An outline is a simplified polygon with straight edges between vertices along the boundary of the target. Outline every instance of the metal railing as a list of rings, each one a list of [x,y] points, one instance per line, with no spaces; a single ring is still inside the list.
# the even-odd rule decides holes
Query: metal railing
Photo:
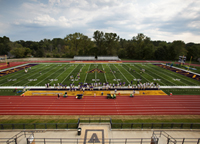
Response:
[[[187,143],[192,144],[200,144],[200,138],[175,138],[171,136],[167,133],[164,131],[153,131],[153,136],[157,137],[158,134],[160,136],[158,137],[164,136],[166,139],[166,143],[169,144],[173,143],[174,144],[186,144],[184,143],[189,144]]]
[[[164,131],[154,131],[153,133],[155,136],[157,132],[158,133],[160,138],[161,136],[161,135],[165,137],[166,139],[167,137],[167,144],[172,143],[176,144],[177,143],[176,139],[171,136]]]
[[[12,137],[6,140],[6,144],[8,144],[13,143],[18,144],[19,140],[22,136],[26,136],[24,137],[32,135],[34,136],[33,132],[31,131],[22,131]]]
[[[6,144],[6,143],[8,139],[9,138],[0,138],[0,144]],[[10,142],[10,144],[15,144],[16,143],[16,139],[14,142]]]
[[[71,143],[75,144],[84,143],[82,144],[91,143],[97,143],[112,144],[121,143],[119,144],[138,143],[143,144],[147,143],[149,144],[153,141],[152,140],[151,138],[111,138],[113,139],[109,138],[103,138],[105,139],[100,138],[92,140],[91,139],[75,138],[35,138],[34,141],[35,143],[40,144],[38,143],[43,144],[54,143],[61,144],[68,143],[73,144]],[[29,138],[27,138],[27,144],[31,144],[29,143],[33,140]],[[158,141],[158,139],[155,140]]]
[[[78,119],[78,123],[83,122],[88,123],[92,123],[90,122],[95,123],[100,123],[107,122],[111,123],[112,121],[112,119],[107,117],[81,117]]]
[[[0,129],[77,129],[77,128],[79,124],[79,122],[77,123],[24,123],[18,124],[20,123],[16,124],[0,124]]]
[[[120,129],[118,128],[123,129],[200,129],[200,123],[112,123],[111,121],[111,125],[112,129]]]
[[[112,129],[200,129],[200,123],[118,123],[112,122],[112,120],[111,118],[103,117],[80,117],[77,123],[34,123],[8,124],[0,124],[0,129],[77,129],[80,123],[80,122],[89,123],[103,123],[105,122],[110,123]]]
[[[151,136],[152,142],[154,144],[158,144],[158,141],[155,140],[159,140],[157,136],[154,132],[153,130],[152,138]]]
[[[200,144],[200,138],[176,138],[177,144],[179,143],[182,144],[186,144],[184,143],[189,144]]]

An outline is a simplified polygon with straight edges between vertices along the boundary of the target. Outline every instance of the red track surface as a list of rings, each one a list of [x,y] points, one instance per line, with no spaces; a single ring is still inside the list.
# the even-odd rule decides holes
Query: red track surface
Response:
[[[117,99],[106,99],[106,97],[100,96],[94,97],[90,96],[86,96],[82,99],[75,99],[75,97],[70,96],[67,98],[63,98],[57,99],[57,97],[47,96],[30,97],[10,96],[0,96],[0,115],[200,115],[200,95],[183,95],[181,96],[175,95],[171,97],[169,96],[135,96],[133,99],[128,96],[118,96]]]

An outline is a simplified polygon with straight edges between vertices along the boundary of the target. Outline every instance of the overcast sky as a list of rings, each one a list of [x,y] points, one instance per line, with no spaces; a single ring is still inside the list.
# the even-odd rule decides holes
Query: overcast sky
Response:
[[[174,40],[182,40],[187,43],[190,42],[200,43],[200,0],[0,0],[0,37],[5,36],[9,37],[11,41],[22,40],[28,40],[37,41],[42,40],[45,38],[49,39],[58,38],[63,38],[67,35],[77,32],[82,33],[92,38],[94,31],[98,30],[100,31],[117,33],[121,38],[130,39],[140,33],[142,33],[154,40],[164,40],[170,42]]]

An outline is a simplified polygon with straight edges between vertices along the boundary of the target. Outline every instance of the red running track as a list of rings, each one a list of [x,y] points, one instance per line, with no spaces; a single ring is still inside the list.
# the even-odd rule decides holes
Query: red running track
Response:
[[[100,96],[94,97],[90,96],[86,96],[82,99],[75,99],[75,97],[70,96],[67,98],[63,98],[57,99],[57,97],[47,96],[26,97],[14,96],[0,96],[0,115],[200,115],[200,95],[187,95],[179,96],[175,95],[171,97],[169,96],[135,96],[133,99],[128,96],[121,96],[123,97],[118,96],[117,99],[108,99],[104,96]]]

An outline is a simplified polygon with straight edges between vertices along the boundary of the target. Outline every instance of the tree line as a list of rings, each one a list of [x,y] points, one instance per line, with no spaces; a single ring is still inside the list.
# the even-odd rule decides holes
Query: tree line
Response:
[[[13,42],[6,36],[0,37],[0,55],[6,55],[10,56],[13,55],[17,58],[30,57],[28,56],[39,57],[61,57],[65,58],[66,57],[70,58],[76,55],[85,56],[118,56],[125,59],[152,60],[177,60],[179,56],[186,56],[189,61],[192,55],[192,61],[197,61],[198,58],[200,58],[200,44],[190,43],[185,43],[181,40],[177,40],[172,42],[160,41],[161,40],[154,41],[144,34],[140,33],[136,36],[133,36],[132,39],[128,40],[121,38],[115,33],[105,33],[98,30],[94,32],[92,39],[87,36],[82,34],[83,33],[78,33],[70,34],[63,38],[45,39],[38,41],[40,42],[32,41],[27,41],[21,40]]]

